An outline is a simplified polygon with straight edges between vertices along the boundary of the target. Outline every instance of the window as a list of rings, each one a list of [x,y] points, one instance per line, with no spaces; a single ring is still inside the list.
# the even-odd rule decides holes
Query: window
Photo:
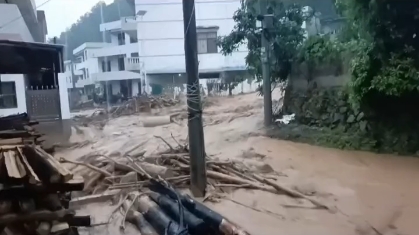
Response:
[[[118,45],[125,45],[125,33],[118,33]]]
[[[106,72],[106,66],[105,61],[102,61],[102,72]]]
[[[217,32],[216,32],[210,31],[212,32],[197,32],[197,37],[198,41],[197,44],[198,50],[198,54],[211,53],[218,53],[217,40]]]
[[[111,71],[111,63],[108,59],[107,63],[104,59],[101,63],[102,63],[102,72],[106,72]]]
[[[1,82],[0,85],[0,109],[6,109],[13,108],[17,108],[17,98],[16,93],[15,82]]]
[[[139,57],[139,53],[137,52],[133,53],[131,53],[131,57]]]
[[[124,57],[120,57],[119,59],[118,57],[118,67],[119,71],[121,71],[125,70],[124,61]]]
[[[136,38],[130,37],[130,43],[137,43],[138,41],[138,39]]]
[[[86,77],[89,78],[89,71],[90,70],[86,69]]]

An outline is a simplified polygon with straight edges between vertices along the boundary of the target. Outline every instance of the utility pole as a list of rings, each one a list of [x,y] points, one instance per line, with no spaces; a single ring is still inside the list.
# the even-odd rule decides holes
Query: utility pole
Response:
[[[267,15],[267,6],[268,8],[267,0],[260,0],[260,4],[261,16],[263,16],[262,25],[262,39],[261,43],[262,43],[261,53],[262,67],[263,85],[264,107],[264,122],[265,126],[270,126],[272,122],[272,105],[271,90],[270,67],[270,45],[269,41],[266,37],[266,31],[270,29],[270,21],[272,21],[272,16]]]
[[[206,171],[204,137],[202,121],[202,109],[201,105],[200,92],[198,68],[197,47],[196,22],[195,11],[195,0],[182,0],[183,9],[184,31],[184,41],[185,59],[187,79],[187,92],[188,118],[188,133],[189,139],[190,161],[191,192],[194,196],[199,197],[205,196],[207,182]]]
[[[106,80],[105,83],[105,89],[104,89],[106,96],[107,112],[109,116],[110,109],[110,101],[109,103],[110,97],[110,93],[109,95],[111,89],[108,89],[108,80]],[[100,6],[101,20],[101,24],[104,24],[104,20],[103,5],[106,3],[102,2]],[[104,44],[106,41],[106,28],[104,28],[102,35],[102,40]],[[105,70],[108,70],[108,59],[106,55],[105,58]],[[104,70],[103,72],[105,72]]]

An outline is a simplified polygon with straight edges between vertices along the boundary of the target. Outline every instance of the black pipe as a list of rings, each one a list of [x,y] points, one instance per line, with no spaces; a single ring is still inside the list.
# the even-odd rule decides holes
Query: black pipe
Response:
[[[179,204],[173,200],[165,196],[164,196],[157,193],[150,195],[150,198],[159,205],[160,208],[162,209],[170,216],[176,221],[180,221],[180,211]],[[203,220],[197,217],[189,211],[185,209],[184,208],[183,213],[184,211],[183,218],[187,226],[189,233],[193,235],[201,235],[208,231],[208,227]]]

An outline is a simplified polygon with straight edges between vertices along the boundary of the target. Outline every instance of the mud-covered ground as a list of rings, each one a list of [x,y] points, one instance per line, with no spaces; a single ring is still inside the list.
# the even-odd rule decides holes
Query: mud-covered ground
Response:
[[[246,229],[253,235],[332,235],[407,234],[416,235],[419,230],[419,223],[416,222],[419,217],[419,159],[367,153],[335,150],[274,139],[266,137],[262,122],[262,99],[254,94],[248,94],[232,97],[210,98],[204,112],[206,152],[221,159],[240,159],[246,161],[262,161],[273,167],[281,176],[278,181],[305,194],[310,195],[327,204],[336,207],[335,213],[323,210],[311,209],[306,202],[279,195],[253,190],[237,190],[227,195],[220,202],[209,204],[214,209]],[[182,119],[168,125],[146,128],[141,125],[141,120],[146,119],[143,114],[112,119],[100,130],[94,127],[83,127],[78,131],[74,131],[71,141],[76,142],[88,141],[84,146],[60,151],[57,155],[75,159],[90,152],[97,151],[111,153],[144,142],[143,148],[147,155],[166,147],[153,135],[158,135],[175,144],[171,134],[179,141],[187,141],[187,119]],[[83,210],[93,215],[95,223],[105,222],[113,206],[109,204],[91,205]],[[111,226],[99,226],[91,230],[89,234],[115,234],[120,233],[116,220]],[[175,107],[165,113],[182,112],[181,116],[186,117],[186,107]],[[133,228],[129,227],[124,234],[137,234]]]

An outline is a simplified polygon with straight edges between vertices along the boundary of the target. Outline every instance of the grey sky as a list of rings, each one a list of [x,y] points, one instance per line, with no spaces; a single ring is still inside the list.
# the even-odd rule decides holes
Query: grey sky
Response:
[[[45,11],[48,30],[48,37],[60,36],[59,34],[74,23],[83,15],[91,9],[94,5],[101,0],[50,0],[49,2],[42,6],[37,9]],[[35,0],[37,6],[38,6],[48,1],[49,0]],[[112,0],[103,0],[108,4],[114,1]]]

